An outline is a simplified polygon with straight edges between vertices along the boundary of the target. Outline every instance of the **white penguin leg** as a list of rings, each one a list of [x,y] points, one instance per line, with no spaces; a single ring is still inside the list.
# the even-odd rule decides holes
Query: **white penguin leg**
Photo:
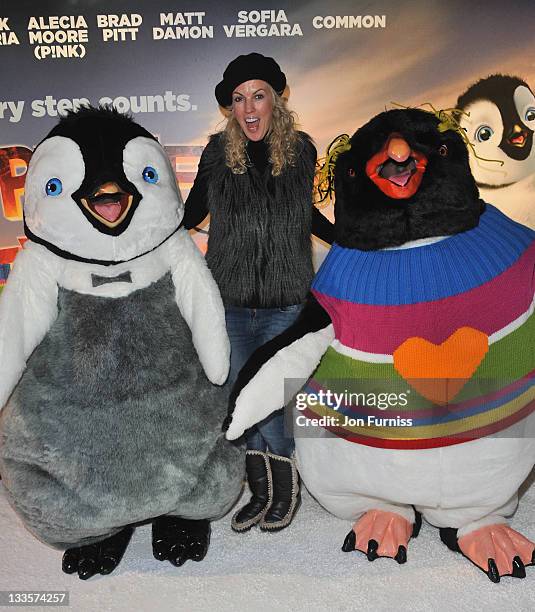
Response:
[[[316,493],[311,491],[313,495],[318,501],[323,506],[331,513],[341,518],[353,521],[357,521],[362,515],[371,510],[379,510],[392,513],[399,515],[411,524],[415,522],[415,513],[413,507],[408,505],[394,503],[378,498],[365,496],[352,493],[343,494],[325,493],[326,492]]]
[[[506,503],[499,507],[493,507],[485,506],[465,508],[429,508],[416,506],[416,508],[430,524],[440,528],[451,528],[458,529],[458,536],[459,538],[482,527],[495,524],[507,524],[506,517],[511,516],[515,511],[518,504],[518,495],[516,492]]]
[[[441,500],[435,509],[423,508],[425,519],[441,528],[441,539],[450,549],[459,551],[487,574],[491,581],[499,583],[501,576],[509,575],[520,578],[526,576],[526,566],[535,563],[535,544],[507,525],[506,517],[514,512],[518,501],[517,489],[532,469],[535,455],[535,447],[532,434],[535,420],[531,417],[511,430],[505,432],[498,438],[486,438],[442,450],[441,481]],[[527,434],[522,438],[519,433]]]

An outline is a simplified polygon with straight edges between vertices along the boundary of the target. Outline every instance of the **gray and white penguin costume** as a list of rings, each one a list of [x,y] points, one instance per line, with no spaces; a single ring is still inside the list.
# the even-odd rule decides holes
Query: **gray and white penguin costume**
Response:
[[[54,130],[36,149],[29,165],[25,191],[25,223],[29,239],[18,255],[0,301],[0,472],[11,504],[31,532],[46,543],[61,549],[100,541],[127,525],[165,514],[190,519],[214,519],[229,510],[240,493],[244,467],[244,450],[226,441],[220,427],[226,413],[227,392],[221,387],[228,375],[230,349],[225,327],[224,310],[219,292],[203,258],[181,224],[183,208],[174,173],[164,150],[142,127],[122,118],[117,129],[123,134],[124,147],[108,133],[111,119],[98,135],[98,120],[88,131],[88,142],[102,142],[98,152],[69,137],[69,124]],[[108,222],[116,213],[96,214],[106,208],[106,199],[100,207],[81,205],[80,189],[92,183],[89,173],[98,169],[99,181],[115,181],[126,192],[125,184],[138,192],[127,208],[122,200],[119,223]]]

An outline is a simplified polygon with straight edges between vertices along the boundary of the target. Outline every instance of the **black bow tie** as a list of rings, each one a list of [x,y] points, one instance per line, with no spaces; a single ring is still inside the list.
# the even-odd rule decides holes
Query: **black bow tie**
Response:
[[[119,282],[132,283],[131,275],[130,270],[114,277],[107,277],[94,274],[91,274],[92,282],[92,287],[98,287],[105,284],[114,283]]]

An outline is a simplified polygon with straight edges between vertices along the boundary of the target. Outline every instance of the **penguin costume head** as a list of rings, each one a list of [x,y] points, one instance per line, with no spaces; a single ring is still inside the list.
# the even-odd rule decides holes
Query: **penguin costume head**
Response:
[[[24,214],[26,236],[64,258],[106,265],[115,264],[138,257],[156,248],[179,228],[183,214],[183,203],[178,189],[174,172],[165,151],[151,134],[128,117],[110,108],[84,107],[64,117],[37,146],[30,161],[26,180]]]
[[[500,188],[512,184],[535,172],[535,148],[533,144],[533,133],[535,129],[535,96],[526,82],[515,76],[496,74],[480,80],[468,88],[458,99],[456,106],[466,114],[461,117],[460,122],[479,157],[504,162],[500,164],[470,155],[471,168],[479,187]]]
[[[335,169],[335,224],[336,242],[343,247],[371,250],[397,246],[413,240],[459,233],[476,227],[484,205],[478,198],[478,190],[470,171],[466,147],[460,135],[451,129],[440,133],[438,126],[441,122],[434,114],[417,109],[388,110],[378,115],[356,132],[350,140],[350,149],[339,155]]]

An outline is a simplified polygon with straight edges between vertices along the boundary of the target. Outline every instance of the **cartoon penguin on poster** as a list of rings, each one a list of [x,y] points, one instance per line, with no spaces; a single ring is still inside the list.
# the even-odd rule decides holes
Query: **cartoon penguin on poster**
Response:
[[[519,488],[535,465],[535,233],[479,199],[477,187],[469,169],[467,149],[452,117],[441,111],[436,115],[416,109],[382,112],[342,142],[335,167],[335,242],[313,281],[311,294],[299,320],[282,334],[259,349],[241,371],[231,397],[227,436],[233,439],[294,397],[293,423],[298,469],[308,490],[330,512],[353,523],[341,550],[363,552],[371,562],[381,556],[407,562],[409,540],[417,535],[424,519],[438,529],[443,542],[469,559],[497,583],[503,575],[525,578],[527,566],[535,563],[535,543],[509,527],[506,518],[516,510]]]
[[[145,129],[113,110],[84,108],[63,118],[34,151],[27,174],[24,210],[27,242],[17,257],[0,301],[0,407],[0,470],[10,503],[29,530],[46,543],[65,550],[62,569],[83,579],[112,572],[119,563],[137,523],[152,521],[154,557],[179,566],[189,559],[200,561],[208,551],[210,521],[228,511],[241,491],[244,467],[244,450],[226,441],[219,428],[228,395],[221,386],[227,377],[230,352],[220,294],[204,260],[181,224],[183,207],[174,172],[163,148]]]
[[[535,97],[527,82],[515,76],[496,74],[480,80],[470,86],[458,99],[456,107],[465,112],[460,119],[460,124],[466,131],[468,139],[474,148],[470,153],[470,166],[482,198],[486,201],[493,204],[514,220],[535,229],[535,148],[533,138],[535,127]]]

